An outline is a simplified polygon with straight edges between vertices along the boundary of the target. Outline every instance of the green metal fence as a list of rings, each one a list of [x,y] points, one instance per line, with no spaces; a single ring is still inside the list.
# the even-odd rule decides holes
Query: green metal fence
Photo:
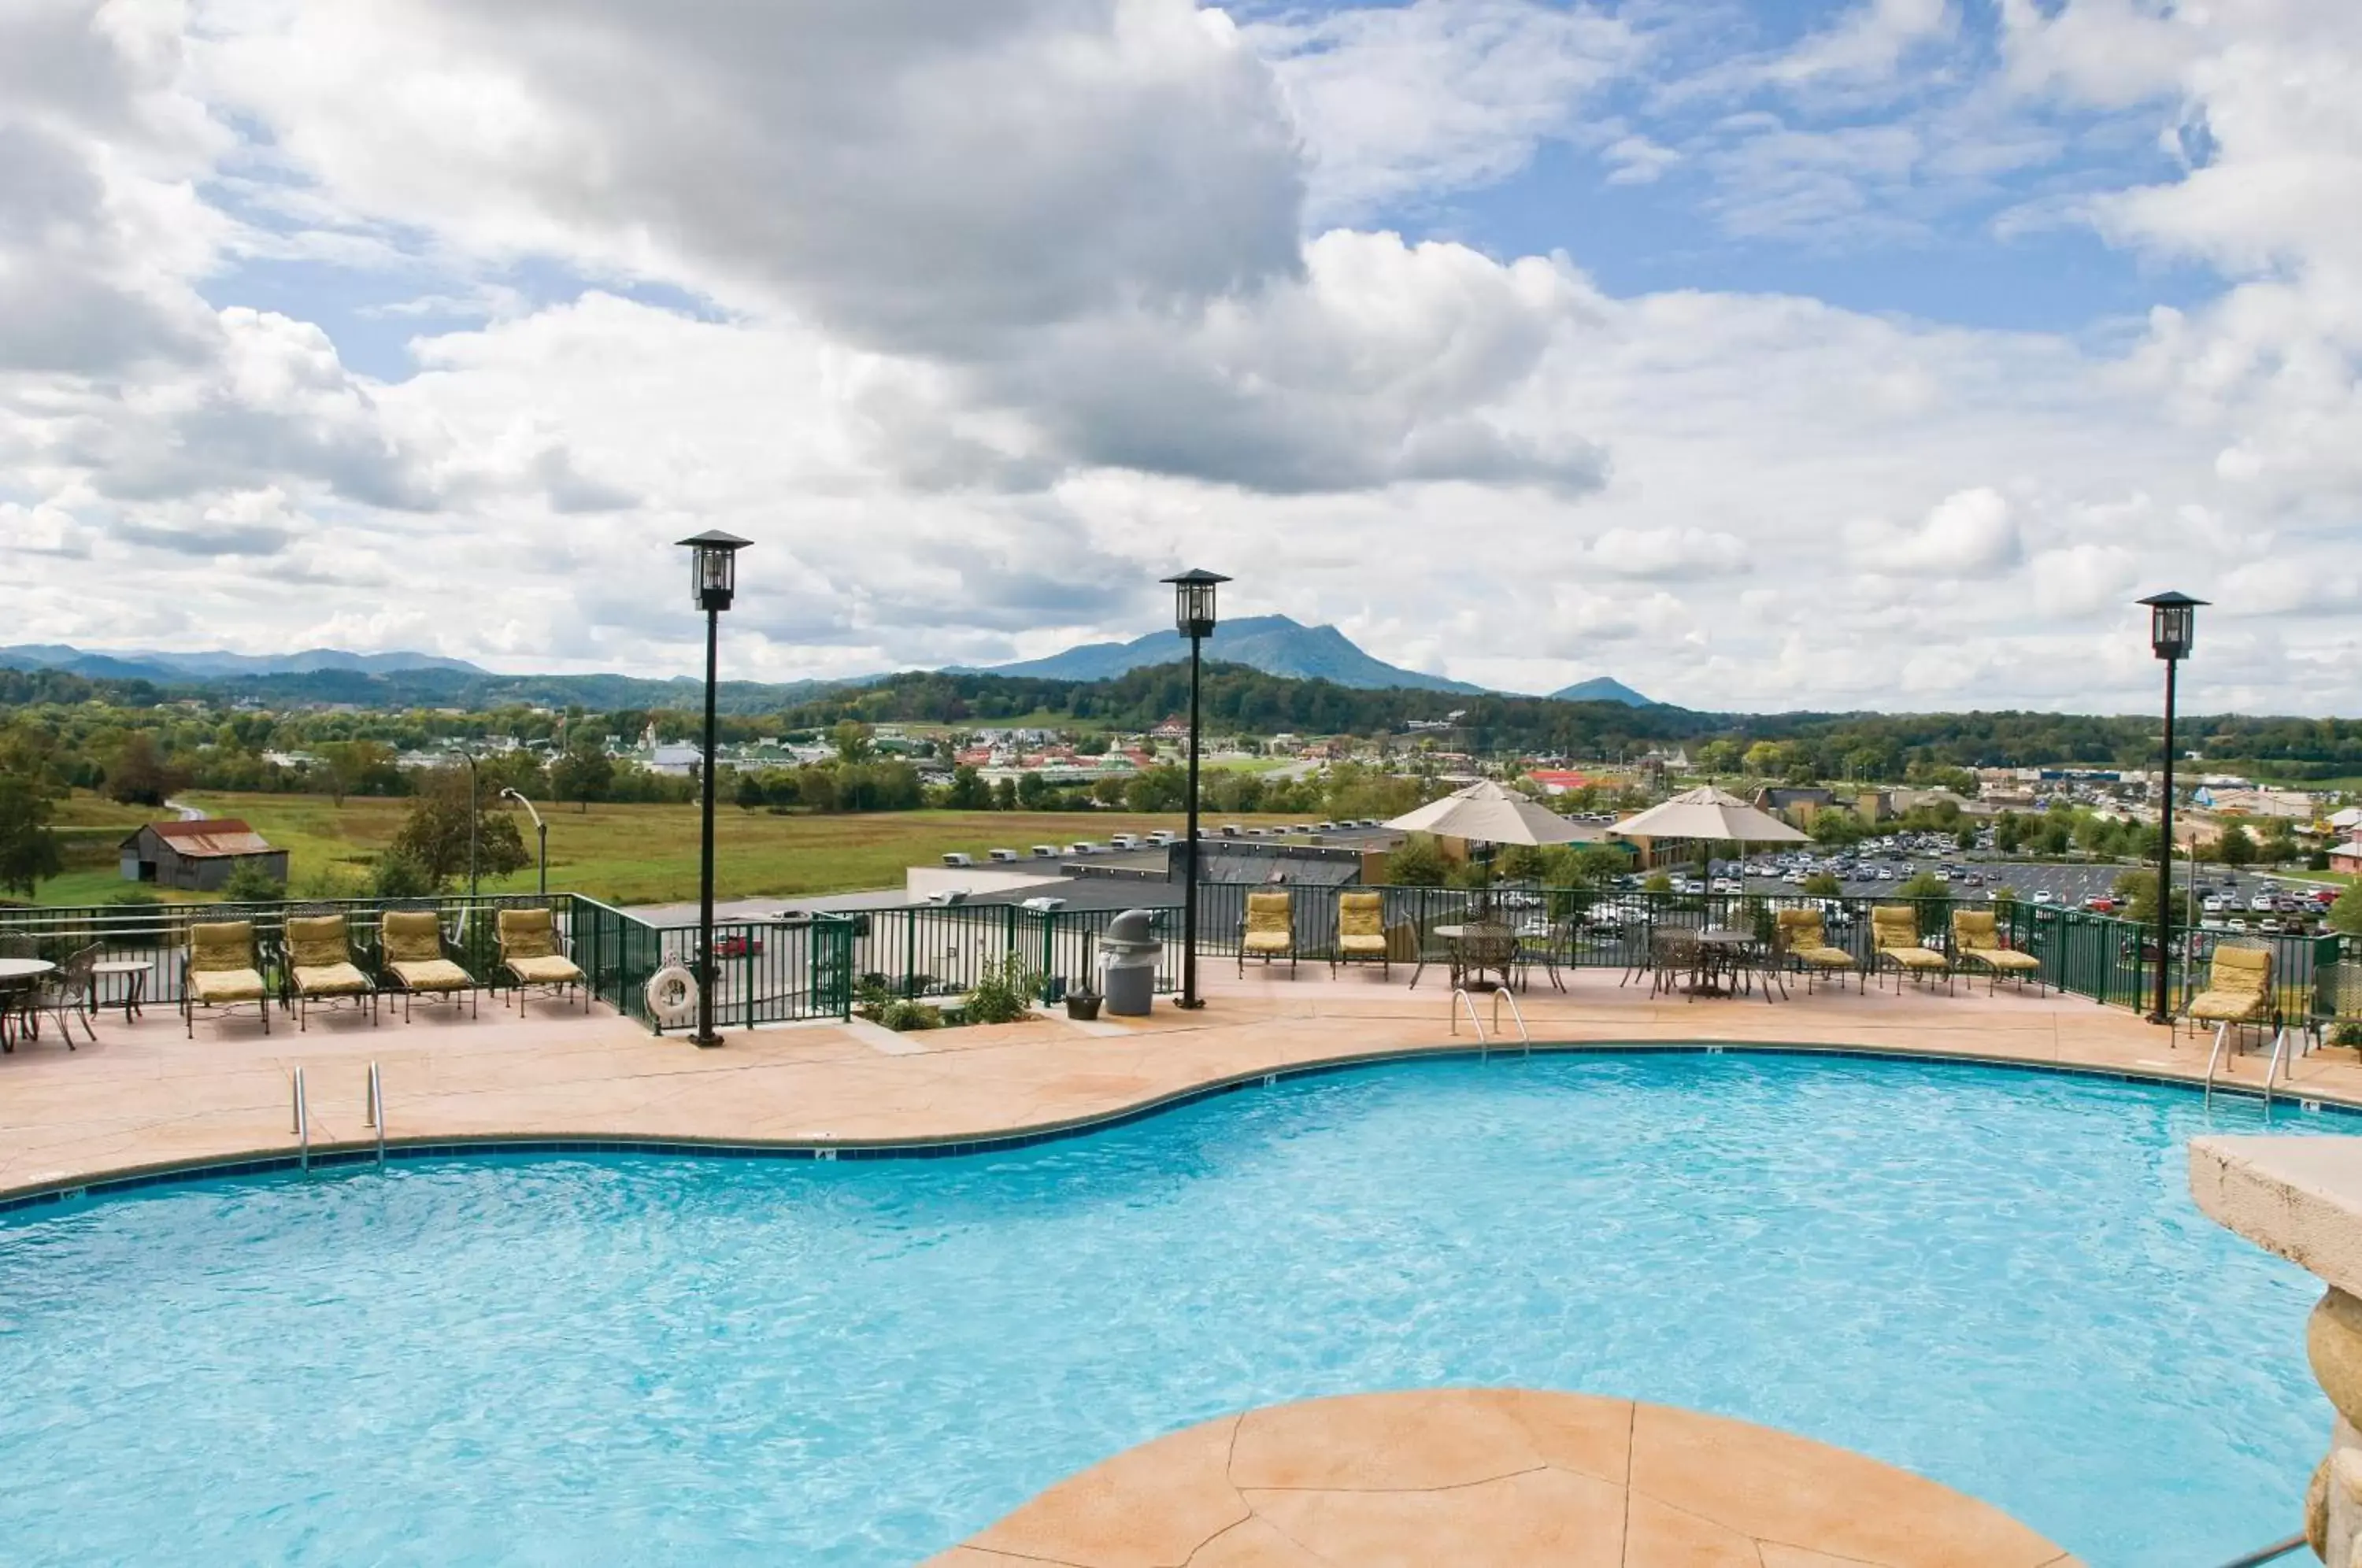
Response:
[[[854,922],[826,915],[803,919],[716,922],[712,1014],[718,1027],[744,1027],[763,1023],[849,1017],[852,1004]],[[646,999],[646,982],[660,969],[675,963],[695,973],[699,934],[696,925],[657,926],[588,898],[577,900],[571,950],[600,999],[662,1032]]]

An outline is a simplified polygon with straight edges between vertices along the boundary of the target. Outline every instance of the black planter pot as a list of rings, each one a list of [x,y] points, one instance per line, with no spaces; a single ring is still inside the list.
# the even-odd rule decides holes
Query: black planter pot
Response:
[[[1098,1018],[1102,999],[1098,994],[1080,991],[1069,991],[1064,999],[1069,1018],[1079,1021],[1093,1021]]]

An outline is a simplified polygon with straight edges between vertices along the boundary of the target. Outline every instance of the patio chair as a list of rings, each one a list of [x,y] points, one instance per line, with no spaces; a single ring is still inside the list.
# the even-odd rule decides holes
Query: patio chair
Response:
[[[39,980],[31,978],[0,981],[0,1052],[11,1051],[17,1032],[21,1029],[29,1034],[38,1031],[38,1011],[34,1002],[39,991]],[[13,933],[0,934],[0,959],[32,959],[39,957],[38,942],[28,934]]]
[[[1781,909],[1774,913],[1774,931],[1785,949],[1785,956],[1806,975],[1808,995],[1820,975],[1835,975],[1839,989],[1847,973],[1855,974],[1860,987],[1860,970],[1851,954],[1827,942],[1822,912],[1812,909]]]
[[[1263,958],[1267,969],[1277,957],[1287,956],[1293,977],[1297,957],[1293,923],[1291,893],[1285,890],[1250,892],[1239,944],[1238,972],[1242,978],[1245,960],[1252,955]]]
[[[1650,995],[1669,994],[1679,988],[1687,1000],[1694,1000],[1697,981],[1705,966],[1705,946],[1698,929],[1685,926],[1665,925],[1653,928],[1650,933],[1647,967],[1650,976]]]
[[[2036,955],[2006,946],[2001,938],[1996,912],[1991,911],[1955,910],[1951,916],[1954,965],[1988,973],[1990,995],[2002,978],[2009,977],[2021,986],[2027,977],[2036,979],[2039,995],[2046,985],[2041,961]]]
[[[307,1030],[309,1007],[316,1004],[332,1009],[348,1005],[368,1013],[373,1026],[378,1021],[376,985],[353,960],[346,916],[334,914],[290,918],[284,922],[284,944],[288,957],[287,982],[301,1032]]]
[[[1384,922],[1383,895],[1375,891],[1345,891],[1339,894],[1336,917],[1337,936],[1330,958],[1333,978],[1341,964],[1376,962],[1382,965],[1382,977],[1390,978],[1391,955]]]
[[[2269,948],[2238,946],[2218,944],[2210,964],[2206,987],[2187,1004],[2180,1017],[2193,1028],[2205,1023],[2236,1026],[2269,1026],[2273,1014],[2273,954]]]
[[[1452,982],[1455,988],[1485,986],[1487,971],[1497,971],[1502,988],[1514,986],[1514,968],[1518,957],[1518,942],[1515,930],[1504,922],[1485,920],[1464,923],[1453,951]]]
[[[1872,907],[1872,971],[1883,966],[1896,977],[1898,994],[1905,974],[1919,983],[1940,974],[1950,989],[1952,968],[1946,956],[1921,944],[1916,907],[1910,905],[1881,905]]]
[[[193,922],[189,929],[182,1002],[187,1036],[193,1039],[193,1021],[198,1008],[229,1010],[247,1004],[256,1005],[266,1036],[270,1032],[270,994],[258,960],[253,922]]]
[[[104,943],[92,943],[70,955],[54,974],[45,977],[30,1006],[52,1012],[69,1051],[76,1049],[72,1033],[73,1020],[79,1015],[87,1039],[94,1043],[95,1037],[91,1017],[96,985],[94,966],[104,954]]]
[[[383,974],[403,999],[404,1023],[410,1022],[414,998],[447,1001],[456,1009],[464,997],[473,1017],[480,1016],[480,984],[473,975],[453,959],[437,914],[433,911],[388,911],[381,922],[380,953]]]
[[[496,928],[501,966],[512,978],[512,988],[520,994],[532,989],[547,989],[565,1000],[576,987],[583,987],[583,1010],[588,1011],[589,996],[583,970],[561,952],[551,910],[546,909],[500,910]]]

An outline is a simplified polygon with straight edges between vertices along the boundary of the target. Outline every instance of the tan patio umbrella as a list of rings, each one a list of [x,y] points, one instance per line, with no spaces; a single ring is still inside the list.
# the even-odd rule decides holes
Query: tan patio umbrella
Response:
[[[1574,822],[1489,780],[1481,780],[1386,823],[1384,826],[1396,831],[1422,833],[1493,845],[1539,845],[1606,841],[1609,831],[1596,824]]]
[[[1697,840],[1707,844],[1727,841],[1740,845],[1742,864],[1748,844],[1811,843],[1810,836],[1748,802],[1709,785],[1686,791],[1616,823],[1613,832],[1625,838]]]

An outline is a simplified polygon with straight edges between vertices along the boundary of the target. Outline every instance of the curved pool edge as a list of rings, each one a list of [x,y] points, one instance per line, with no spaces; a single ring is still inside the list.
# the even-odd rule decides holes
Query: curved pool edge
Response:
[[[1496,1049],[1452,1039],[1428,1045],[1397,1045],[1275,1062],[1268,1066],[1224,1073],[1080,1115],[951,1133],[895,1139],[777,1139],[692,1135],[653,1136],[591,1128],[540,1128],[316,1143],[307,1154],[288,1142],[182,1159],[94,1167],[0,1189],[0,1214],[162,1186],[303,1169],[308,1165],[336,1169],[386,1161],[571,1154],[624,1154],[689,1157],[832,1161],[945,1158],[1002,1152],[1090,1135],[1235,1092],[1291,1079],[1417,1063],[1546,1055],[1714,1055],[1853,1058],[2064,1076],[2204,1091],[2202,1069],[2178,1070],[2052,1060],[2000,1052],[1935,1050],[1826,1042],[1605,1040],[1546,1041]],[[2213,1090],[2241,1100],[2293,1102],[2304,1112],[2362,1117],[2362,1096],[2312,1086],[2300,1094],[2291,1086],[2268,1094],[2261,1084],[2217,1079]]]
[[[1057,1482],[923,1568],[1076,1568],[1110,1562],[1360,1562],[1382,1554],[1396,1560],[1514,1565],[1556,1557],[1571,1540],[1586,1543],[1585,1560],[1632,1565],[1772,1561],[1878,1563],[1893,1568],[1948,1568],[1970,1561],[1998,1568],[2073,1568],[2081,1560],[1998,1507],[1924,1475],[1778,1428],[1646,1401],[1536,1387],[1451,1386],[1331,1396],[1248,1409],[1191,1425],[1120,1452]]]

